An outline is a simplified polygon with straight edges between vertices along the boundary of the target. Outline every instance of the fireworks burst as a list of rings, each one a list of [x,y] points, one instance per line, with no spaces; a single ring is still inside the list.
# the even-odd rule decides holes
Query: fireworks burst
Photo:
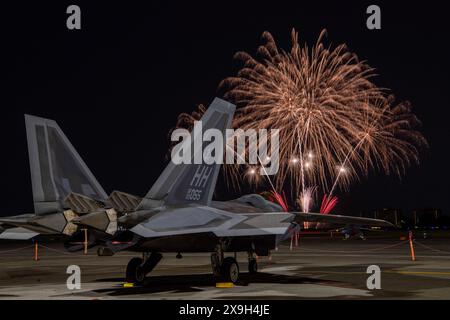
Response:
[[[262,33],[265,44],[257,49],[257,59],[244,52],[239,52],[234,56],[243,61],[243,66],[236,76],[225,79],[220,86],[225,92],[225,98],[238,105],[233,125],[234,129],[280,129],[280,166],[278,174],[270,178],[258,175],[259,166],[224,165],[225,178],[230,185],[239,191],[243,177],[255,189],[264,185],[271,187],[274,201],[287,207],[286,197],[276,192],[288,187],[293,199],[297,198],[297,206],[306,213],[313,209],[315,196],[319,190],[325,194],[321,207],[321,213],[329,213],[338,201],[333,195],[338,188],[347,189],[350,184],[374,169],[384,173],[402,176],[410,165],[419,162],[419,149],[428,144],[417,128],[421,123],[412,112],[409,103],[394,104],[394,96],[386,96],[386,90],[377,87],[370,79],[375,76],[374,69],[347,50],[344,43],[334,48],[322,44],[326,31],[321,32],[316,43],[311,47],[300,43],[297,32],[293,30],[291,34],[292,46],[289,51],[280,50],[269,32]],[[191,114],[180,114],[176,127],[192,129],[194,121],[199,120],[206,109],[201,105]],[[236,156],[246,159],[246,154]]]
[[[303,212],[307,212],[305,213],[311,212],[312,207],[314,204],[314,200],[317,187],[308,187],[303,190],[297,200],[297,204],[302,211]],[[309,222],[303,222],[303,228],[306,229],[310,229],[313,224]]]
[[[191,132],[194,127],[194,125],[195,121],[199,121],[203,115],[206,111],[206,108],[201,104],[197,105],[197,109],[190,114],[188,113],[182,113],[178,116],[176,124],[170,131],[169,129],[168,137],[170,144],[167,155],[165,156],[169,159],[170,159],[172,148],[179,142],[175,142],[171,141],[171,136],[174,130],[182,128],[187,130]]]
[[[308,187],[301,193],[297,200],[297,205],[301,208],[302,212],[307,212],[305,213],[311,212],[311,210],[314,204],[314,200],[317,187]]]
[[[262,176],[259,174],[260,170],[258,166],[248,166],[248,167],[245,172],[244,176],[247,182],[251,185],[255,187],[259,186],[263,181],[262,180]]]
[[[273,202],[279,204],[282,208],[284,212],[289,212],[289,208],[287,202],[286,196],[284,192],[282,193],[284,194],[280,194],[274,191],[271,191],[269,194],[268,198]]]
[[[328,196],[325,194],[324,194],[320,210],[320,213],[325,214],[329,214],[336,205],[338,202],[338,198],[334,196]]]
[[[176,128],[184,128],[190,131],[193,129],[195,121],[199,121],[203,115],[206,111],[206,108],[201,104],[197,105],[197,109],[190,114],[188,113],[181,113],[178,117],[177,121]]]
[[[392,97],[386,96],[385,91],[374,84],[370,79],[375,75],[373,68],[361,61],[342,44],[333,49],[322,44],[325,31],[321,33],[314,46],[300,45],[297,32],[293,30],[291,35],[292,47],[290,51],[279,50],[270,32],[263,33],[264,44],[258,48],[258,59],[245,52],[238,52],[235,57],[243,61],[243,66],[236,76],[225,79],[220,86],[226,90],[225,97],[238,105],[237,113],[233,124],[234,128],[246,129],[280,129],[280,168],[278,174],[273,178],[276,189],[281,190],[288,184],[293,195],[300,195],[300,206],[304,207],[311,186],[320,186],[324,193],[328,191],[330,199],[336,187],[347,188],[351,182],[367,174],[372,169],[377,169],[387,174],[395,173],[401,176],[410,164],[418,161],[419,147],[426,145],[426,139],[414,128],[420,123],[411,112],[409,104],[405,103],[394,106]],[[225,169],[228,180],[238,189],[242,174],[242,167],[228,164]]]

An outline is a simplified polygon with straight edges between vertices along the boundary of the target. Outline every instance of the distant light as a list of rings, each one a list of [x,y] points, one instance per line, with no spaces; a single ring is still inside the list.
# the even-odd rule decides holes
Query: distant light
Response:
[[[291,162],[294,164],[298,163],[299,159],[295,157],[291,159]]]
[[[248,173],[253,175],[254,174],[256,173],[256,170],[254,169],[249,169]]]
[[[311,159],[314,157],[313,153],[311,152],[308,153],[308,158]]]
[[[271,158],[268,156],[266,156],[266,160],[269,161],[270,161]]]
[[[312,166],[311,162],[306,162],[305,165],[306,168],[310,168]]]
[[[339,166],[339,171],[340,173],[344,173],[348,170],[344,167],[342,166],[340,168]]]

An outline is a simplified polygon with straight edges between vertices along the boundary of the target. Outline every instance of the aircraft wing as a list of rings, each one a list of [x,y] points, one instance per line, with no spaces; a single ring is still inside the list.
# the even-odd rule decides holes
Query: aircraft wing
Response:
[[[394,225],[387,221],[378,219],[365,218],[359,217],[328,214],[312,213],[294,212],[295,216],[294,220],[299,223],[304,222],[316,222],[332,224],[337,225],[351,225],[360,226],[383,227],[394,227]]]
[[[293,222],[321,222],[335,225],[346,226],[350,225],[361,226],[393,227],[393,225],[387,221],[381,220],[348,216],[334,215],[329,215],[314,213],[288,212],[244,213],[233,213],[215,208],[205,206],[197,207],[170,208],[153,215],[149,218],[130,229],[131,231],[144,238],[149,238],[187,234],[211,232],[220,237],[246,236],[267,235],[273,234],[280,235],[285,234]]]
[[[32,214],[22,214],[24,215],[12,216],[0,217],[0,224],[4,225],[5,226],[20,227],[27,224],[32,217],[33,219],[34,215]]]
[[[7,229],[1,233],[0,234],[0,239],[17,240],[27,240],[32,238],[38,235],[39,233],[20,227],[16,228],[13,228]]]
[[[26,214],[14,216],[0,217],[0,224],[7,227],[22,228],[28,229],[28,230],[42,234],[59,234],[72,235],[76,230],[76,226],[71,222],[77,215],[70,210],[65,210],[67,211],[44,215]]]

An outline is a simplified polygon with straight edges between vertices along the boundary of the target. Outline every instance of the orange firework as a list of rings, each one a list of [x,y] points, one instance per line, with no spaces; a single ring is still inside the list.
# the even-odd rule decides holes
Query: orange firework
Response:
[[[242,129],[280,129],[280,170],[272,179],[277,190],[282,190],[284,185],[289,185],[292,195],[304,194],[308,187],[319,185],[324,192],[331,190],[330,197],[336,187],[345,188],[358,177],[366,175],[372,169],[378,169],[387,174],[393,173],[401,175],[412,162],[418,162],[419,147],[426,144],[426,139],[414,128],[420,123],[411,112],[408,104],[393,105],[393,99],[371,81],[375,70],[361,61],[342,44],[334,48],[323,45],[324,30],[313,47],[300,44],[296,30],[291,30],[292,48],[288,51],[279,50],[270,32],[263,32],[264,45],[258,47],[258,59],[245,52],[238,52],[235,57],[243,61],[243,66],[236,76],[225,79],[220,85],[225,91],[225,98],[237,104],[238,108],[233,126]],[[229,181],[238,188],[243,174],[243,166],[227,165],[224,170]]]
[[[192,131],[195,121],[199,121],[203,115],[206,111],[206,108],[201,104],[197,105],[197,109],[190,114],[188,113],[182,113],[177,117],[177,121],[175,126],[169,130],[168,137],[170,143],[167,155],[165,156],[170,160],[172,148],[178,143],[178,141],[171,141],[171,136],[174,130],[182,128],[187,130]]]

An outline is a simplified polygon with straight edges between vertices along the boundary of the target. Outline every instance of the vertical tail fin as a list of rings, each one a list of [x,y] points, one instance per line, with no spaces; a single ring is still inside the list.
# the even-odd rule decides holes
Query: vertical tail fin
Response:
[[[197,158],[204,148],[207,143],[201,142],[203,147],[199,150],[194,149],[194,140],[199,141],[203,141],[201,135],[194,136],[194,130],[191,134],[190,148],[191,152],[191,164],[176,164],[171,161],[154,184],[139,206],[140,209],[151,208],[151,200],[164,200],[165,204],[175,205],[193,203],[201,205],[209,205],[211,201],[220,169],[220,164],[208,164],[204,163],[198,164],[194,164],[194,158]],[[209,129],[218,129],[222,134],[223,141],[225,142],[225,135],[226,129],[230,128],[235,109],[234,105],[218,98],[215,98],[201,119],[202,130],[201,134]]]
[[[108,197],[105,192],[55,121],[29,115],[25,115],[29,157],[30,164],[35,214],[43,214],[61,211],[64,209],[64,199],[72,192],[78,193],[92,198],[98,200],[104,200]]]

